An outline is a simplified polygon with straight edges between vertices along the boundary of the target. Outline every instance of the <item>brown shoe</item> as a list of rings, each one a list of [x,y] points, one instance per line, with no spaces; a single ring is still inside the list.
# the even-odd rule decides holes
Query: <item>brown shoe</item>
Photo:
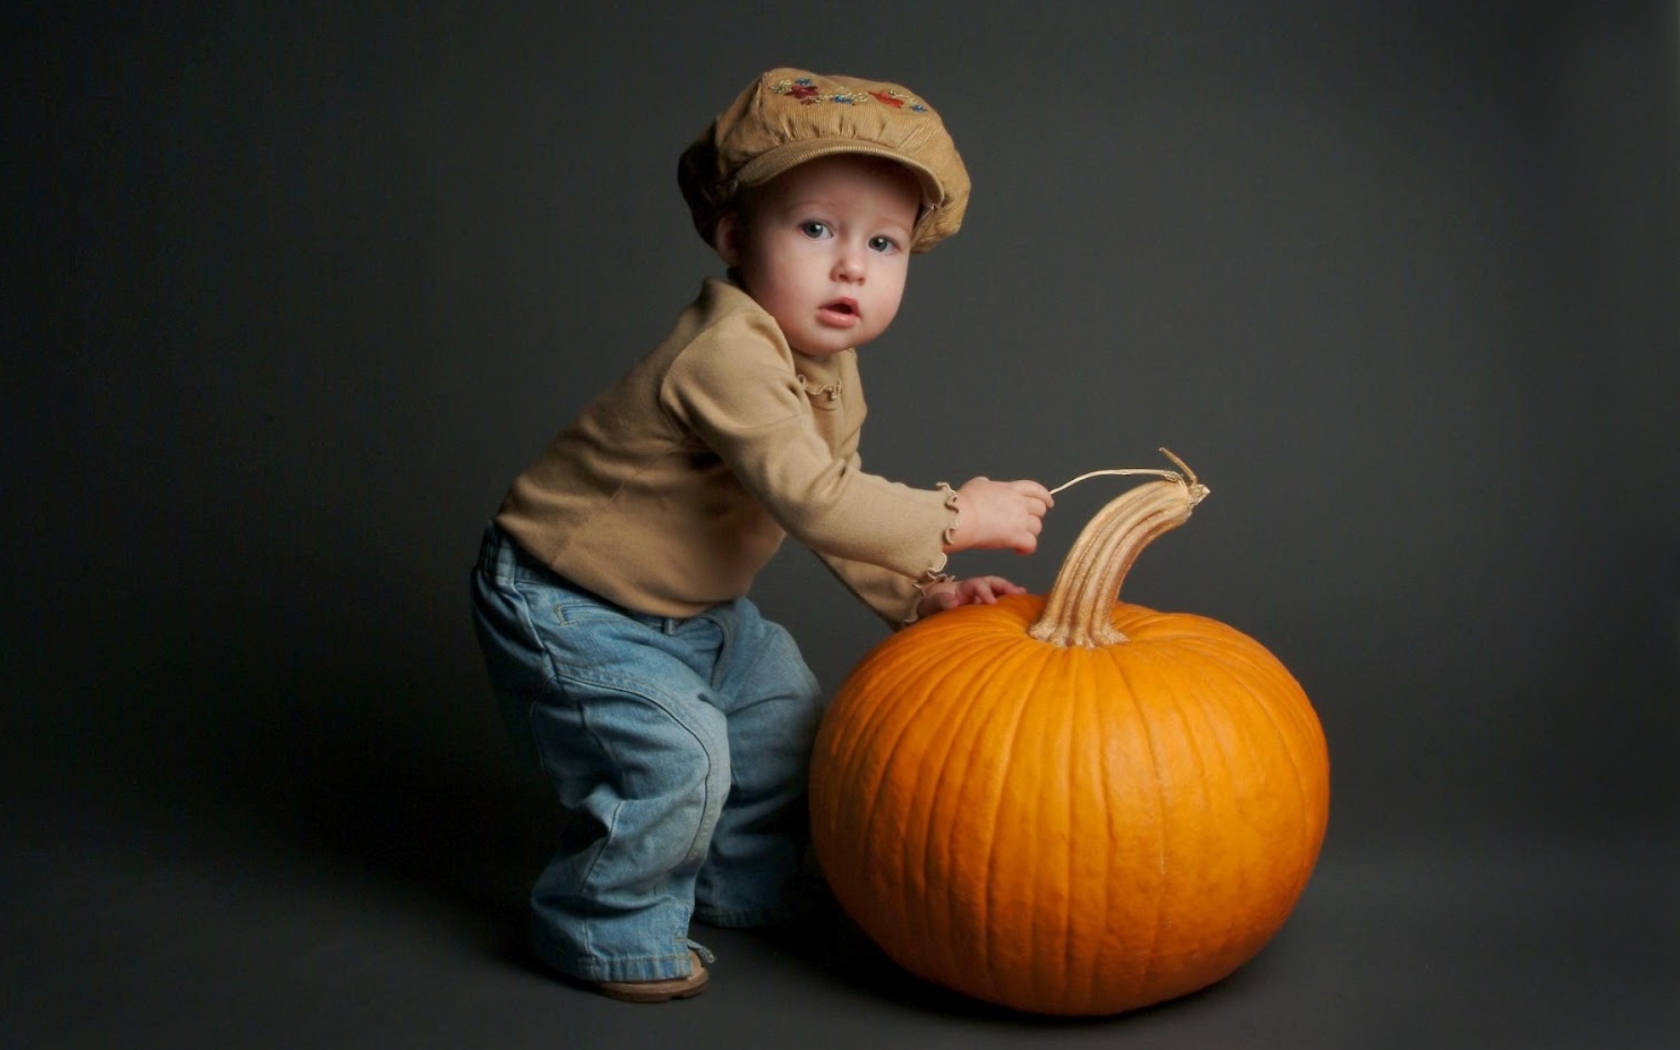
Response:
[[[708,972],[697,953],[691,949],[689,953],[692,965],[691,974],[682,977],[641,981],[594,981],[594,987],[604,995],[622,1001],[636,1003],[658,1003],[695,996],[704,990],[708,980]]]

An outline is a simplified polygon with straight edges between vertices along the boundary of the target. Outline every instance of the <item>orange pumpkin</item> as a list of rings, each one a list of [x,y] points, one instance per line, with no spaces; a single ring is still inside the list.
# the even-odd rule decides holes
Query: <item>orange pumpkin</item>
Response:
[[[1118,1013],[1190,993],[1225,977],[1257,953],[1283,925],[1314,869],[1328,822],[1329,760],[1320,723],[1301,687],[1281,663],[1255,640],[1214,620],[1115,602],[1124,575],[1147,542],[1185,521],[1207,491],[1186,468],[1134,488],[1102,510],[1077,540],[1048,597],[1020,596],[939,613],[888,638],[863,660],[839,691],[820,729],[812,767],[811,800],[816,854],[840,904],[891,958],[916,975],[974,997],[1025,1011],[1073,1015]]]

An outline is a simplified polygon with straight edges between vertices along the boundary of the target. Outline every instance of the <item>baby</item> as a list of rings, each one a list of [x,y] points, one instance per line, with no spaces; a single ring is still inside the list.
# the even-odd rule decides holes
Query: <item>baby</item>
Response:
[[[909,258],[957,231],[968,199],[969,177],[940,117],[923,101],[898,85],[779,69],[752,82],[681,157],[678,180],[698,230],[728,266],[728,280],[708,279],[665,340],[582,412],[512,485],[487,532],[471,586],[475,624],[495,690],[519,749],[552,782],[564,815],[557,850],[532,891],[534,951],[551,967],[616,999],[656,1003],[701,992],[713,955],[689,937],[690,919],[717,926],[755,926],[784,919],[805,846],[807,762],[824,701],[789,633],[761,616],[746,594],[788,533],[814,551],[855,594],[893,625],[1022,590],[994,575],[958,580],[944,573],[949,553],[980,547],[1032,553],[1052,496],[1039,482],[973,479],[958,488],[917,489],[863,472],[858,449],[865,414],[856,351],[888,329],[901,304]]]

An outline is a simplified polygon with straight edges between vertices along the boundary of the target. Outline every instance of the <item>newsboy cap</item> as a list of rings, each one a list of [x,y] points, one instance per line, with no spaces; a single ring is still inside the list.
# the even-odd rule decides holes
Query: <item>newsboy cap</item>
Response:
[[[909,250],[922,253],[959,229],[968,201],[971,181],[941,118],[926,102],[899,85],[844,76],[827,76],[789,68],[767,71],[743,91],[682,154],[677,177],[699,235],[713,244],[719,218],[732,206],[740,188],[761,185],[801,163],[824,156],[849,152],[895,160],[916,175],[924,197]]]

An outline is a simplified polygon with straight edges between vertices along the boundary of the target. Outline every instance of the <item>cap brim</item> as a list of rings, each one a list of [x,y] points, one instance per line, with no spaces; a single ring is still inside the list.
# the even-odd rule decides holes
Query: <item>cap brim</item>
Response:
[[[941,181],[929,168],[887,147],[848,138],[844,139],[810,139],[784,144],[761,153],[740,167],[734,180],[742,186],[759,186],[797,166],[820,157],[842,154],[875,156],[895,162],[912,172],[921,184],[925,207],[934,210],[944,203],[946,195]]]

